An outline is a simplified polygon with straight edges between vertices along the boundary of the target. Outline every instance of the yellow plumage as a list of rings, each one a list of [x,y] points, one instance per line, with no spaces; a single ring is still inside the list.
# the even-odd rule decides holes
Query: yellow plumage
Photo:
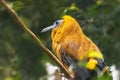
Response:
[[[81,27],[80,26],[75,19],[67,15],[63,16],[63,23],[62,23],[52,30],[52,36],[51,34],[52,40],[52,47],[53,49],[56,53],[59,59],[61,60],[61,55],[60,50],[61,46],[65,51],[66,52],[70,54],[68,55],[70,55],[77,60],[81,60],[79,61],[86,59],[91,56],[92,56],[92,55],[89,55],[88,57],[88,53],[92,51],[94,51],[94,53],[95,55],[99,54],[101,59],[102,58],[103,58],[101,53],[97,46],[86,36],[84,34],[82,31]],[[94,56],[94,54],[93,57],[98,57],[98,56]]]

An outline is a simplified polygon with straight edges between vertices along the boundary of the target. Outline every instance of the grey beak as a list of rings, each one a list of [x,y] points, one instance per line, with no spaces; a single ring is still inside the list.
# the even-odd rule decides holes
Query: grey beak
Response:
[[[56,27],[53,25],[51,26],[49,26],[41,30],[41,32],[46,32],[51,30]]]
[[[56,20],[52,26],[49,26],[47,27],[42,30],[41,31],[41,32],[45,32],[51,30],[56,27],[61,23],[64,21],[62,20],[57,20],[57,22]]]

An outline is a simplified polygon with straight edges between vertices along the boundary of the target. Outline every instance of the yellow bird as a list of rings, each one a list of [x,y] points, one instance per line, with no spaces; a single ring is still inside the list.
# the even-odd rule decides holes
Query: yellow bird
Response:
[[[51,36],[52,40],[52,47],[60,61],[61,61],[66,68],[67,69],[69,69],[75,76],[74,80],[89,80],[95,76],[96,74],[96,69],[98,69],[102,71],[106,66],[104,62],[103,56],[99,49],[83,32],[80,26],[76,20],[72,17],[68,15],[66,15],[60,20],[55,21],[53,25],[43,29],[41,32],[45,32],[51,30],[52,30]]]

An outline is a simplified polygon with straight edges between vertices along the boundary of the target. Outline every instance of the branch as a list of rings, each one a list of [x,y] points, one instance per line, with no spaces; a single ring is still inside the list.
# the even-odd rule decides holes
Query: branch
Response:
[[[37,36],[29,29],[28,28],[24,23],[13,9],[9,7],[9,6],[5,0],[0,0],[0,4],[2,4],[12,17],[17,21],[21,28],[22,27],[26,32],[27,33],[38,43],[38,44],[48,55],[57,65],[61,67],[61,68],[65,73],[71,77],[73,76],[70,74],[70,73],[63,65],[55,55],[53,55],[53,54],[49,49],[45,47]]]

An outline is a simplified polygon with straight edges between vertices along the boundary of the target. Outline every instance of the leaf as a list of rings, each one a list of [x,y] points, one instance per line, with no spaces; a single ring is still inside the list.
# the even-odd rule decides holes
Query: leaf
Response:
[[[24,6],[23,7],[24,3],[21,1],[17,1],[9,3],[9,7],[12,8],[16,11],[21,10]]]

